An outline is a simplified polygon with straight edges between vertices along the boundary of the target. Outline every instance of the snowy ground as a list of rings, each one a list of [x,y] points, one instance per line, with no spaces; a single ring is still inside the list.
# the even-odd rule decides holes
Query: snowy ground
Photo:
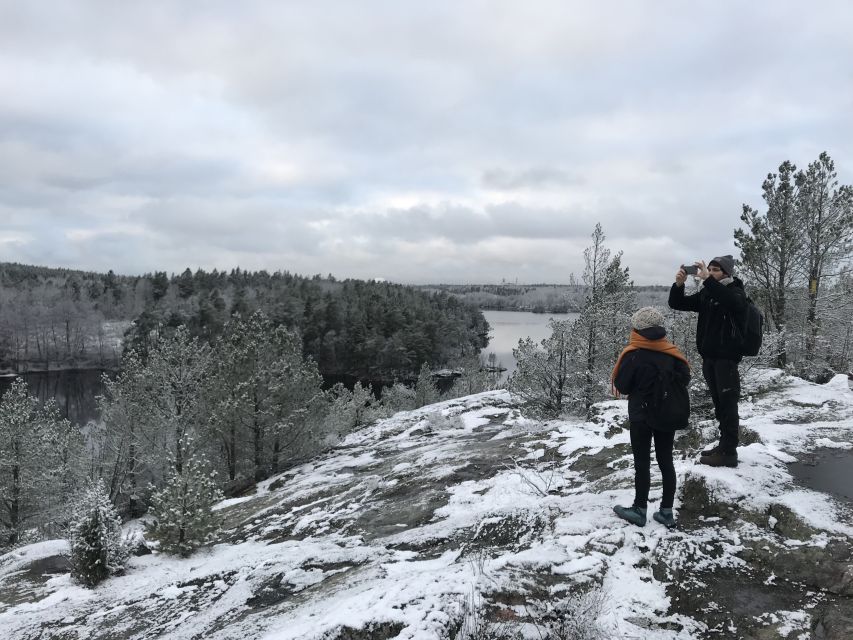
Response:
[[[702,422],[679,442],[678,476],[686,491],[675,500],[682,524],[671,532],[652,520],[643,529],[624,523],[611,512],[614,504],[630,504],[633,495],[625,400],[600,404],[594,420],[539,423],[522,419],[505,392],[491,392],[402,413],[352,435],[332,453],[262,483],[255,494],[219,505],[227,520],[220,543],[185,560],[154,554],[134,558],[126,575],[113,578],[92,591],[74,585],[58,557],[66,548],[60,540],[30,545],[0,557],[0,638],[226,638],[283,640],[357,637],[346,632],[364,628],[363,638],[452,638],[473,592],[485,616],[524,622],[535,602],[574,599],[587,592],[605,594],[597,622],[607,638],[809,638],[815,625],[828,638],[849,619],[853,580],[849,551],[853,528],[848,504],[796,485],[785,464],[816,448],[849,448],[853,431],[853,395],[842,375],[820,387],[769,370],[752,375],[742,406],[742,421],[757,442],[741,448],[738,469],[713,469],[694,465],[695,451],[715,436],[711,421]],[[659,496],[659,479],[653,466],[653,500]]]

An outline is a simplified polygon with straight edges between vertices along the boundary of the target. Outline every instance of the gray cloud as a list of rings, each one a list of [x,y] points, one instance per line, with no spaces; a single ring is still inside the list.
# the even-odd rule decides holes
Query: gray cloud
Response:
[[[557,168],[540,167],[516,171],[504,169],[489,169],[483,173],[483,184],[488,188],[511,191],[526,188],[547,188],[553,186],[557,187],[577,184],[580,180],[564,170]]]
[[[622,250],[637,282],[667,282],[679,262],[731,251],[742,202],[759,205],[761,179],[788,157],[803,166],[825,149],[835,158],[842,182],[853,182],[853,80],[849,67],[853,10],[844,2],[819,3],[805,12],[785,1],[770,15],[762,5],[572,5],[554,1],[523,7],[513,2],[400,4],[323,1],[310,4],[207,2],[203,11],[189,2],[108,3],[96,0],[48,5],[0,1],[0,167],[0,259],[130,272],[236,266],[412,281],[563,281],[582,270],[582,251],[596,222],[602,222],[612,250]]]

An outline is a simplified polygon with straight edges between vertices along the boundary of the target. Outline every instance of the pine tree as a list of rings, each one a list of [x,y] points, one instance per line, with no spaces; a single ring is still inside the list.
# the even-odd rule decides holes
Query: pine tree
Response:
[[[103,376],[104,394],[97,399],[102,422],[91,430],[91,436],[97,446],[92,447],[93,455],[92,465],[95,473],[106,480],[109,496],[132,518],[141,515],[143,508],[140,494],[146,483],[154,479],[153,471],[154,461],[163,451],[150,445],[161,439],[157,433],[160,425],[151,420],[155,414],[156,398],[160,394],[150,373],[134,350],[128,350],[122,358],[122,371],[117,377]]]
[[[277,470],[282,463],[313,449],[322,436],[314,427],[317,414],[323,404],[322,379],[314,362],[303,357],[303,344],[298,334],[282,326],[275,326],[263,312],[256,312],[245,320],[235,318],[228,324],[225,334],[216,346],[217,367],[211,384],[213,414],[209,426],[225,454],[229,480],[234,480],[242,465],[255,480],[260,480]]]
[[[461,370],[461,376],[455,379],[452,386],[444,395],[449,398],[461,397],[471,395],[498,388],[498,383],[501,371],[497,371],[497,362],[494,353],[489,355],[488,365],[483,363],[478,355],[472,354],[464,357],[456,361],[457,370]],[[487,365],[490,369],[486,370]]]
[[[853,244],[853,186],[839,185],[833,161],[825,152],[805,170],[798,171],[789,161],[781,163],[778,174],[769,174],[762,186],[767,207],[766,213],[760,213],[744,204],[742,219],[746,228],[735,230],[735,242],[741,250],[744,272],[755,286],[754,296],[766,310],[770,328],[776,331],[772,341],[776,366],[791,366],[809,378],[826,374],[828,362],[846,368],[845,333],[837,335],[836,328],[847,321],[848,314],[838,312],[845,306],[845,296],[838,268],[848,262]]]
[[[175,555],[187,556],[200,547],[213,542],[221,524],[221,518],[217,512],[212,511],[212,506],[223,499],[215,479],[216,471],[211,471],[206,459],[200,455],[194,454],[185,459],[179,470],[174,464],[172,470],[163,487],[152,495],[150,513],[154,521],[146,529],[147,537],[158,542],[160,550]]]
[[[518,347],[512,351],[518,366],[508,380],[508,387],[511,393],[522,406],[525,412],[535,417],[556,418],[566,411],[572,403],[573,395],[572,381],[578,369],[576,350],[573,345],[573,324],[571,320],[562,320],[551,319],[548,324],[552,331],[551,335],[538,344],[529,338],[519,341]]]
[[[822,289],[826,279],[835,276],[833,270],[841,262],[849,259],[853,237],[853,187],[849,185],[838,185],[834,162],[824,151],[815,162],[809,164],[805,171],[800,171],[795,178],[798,189],[797,198],[798,213],[804,232],[805,243],[804,258],[804,270],[808,285],[806,355],[809,360],[815,359],[817,342],[821,327],[821,310],[820,305]]]
[[[89,484],[82,496],[73,515],[69,530],[70,557],[73,577],[87,587],[93,587],[111,575],[119,573],[124,569],[128,556],[128,551],[122,539],[121,528],[121,521],[102,481],[98,480]]]
[[[415,385],[414,404],[416,409],[437,402],[439,398],[439,393],[437,388],[432,379],[431,370],[428,364],[424,363],[421,368]]]
[[[415,393],[413,389],[399,382],[397,382],[392,385],[383,389],[380,402],[384,415],[391,415],[400,411],[407,411],[415,408]]]
[[[341,437],[363,426],[376,419],[377,415],[377,403],[370,387],[364,388],[360,382],[356,382],[352,391],[348,390],[343,384],[337,383],[326,393],[330,400],[326,421],[329,428],[337,437]]]
[[[160,339],[151,352],[146,367],[146,375],[150,378],[151,420],[160,426],[159,432],[162,460],[170,459],[179,473],[185,457],[195,452],[185,448],[191,444],[201,444],[197,438],[204,433],[209,417],[210,410],[204,390],[208,384],[212,368],[212,350],[210,346],[191,336],[186,326],[179,326],[173,335]]]
[[[609,249],[604,246],[605,235],[599,222],[592,235],[593,244],[584,251],[586,266],[583,279],[587,289],[587,294],[579,316],[574,325],[572,341],[578,352],[577,356],[580,363],[578,386],[582,389],[581,398],[584,409],[588,412],[594,403],[606,397],[609,385],[609,373],[621,348],[625,343],[629,325],[629,315],[634,306],[634,297],[627,267],[621,267],[621,252],[611,259]]]
[[[762,213],[744,204],[741,220],[747,228],[734,230],[735,243],[741,251],[741,262],[745,273],[755,288],[755,297],[767,312],[772,327],[778,335],[778,347],[775,357],[777,366],[784,368],[788,362],[787,329],[790,304],[791,289],[799,275],[803,257],[802,253],[803,235],[797,212],[797,188],[794,183],[795,165],[786,160],[779,166],[778,174],[769,173],[762,186],[763,198],[767,206],[766,212]]]
[[[0,399],[0,536],[0,546],[17,544],[27,526],[44,527],[56,521],[64,504],[59,504],[66,487],[73,485],[73,453],[72,449],[73,435],[70,423],[60,417],[56,405],[51,401],[42,406],[38,399],[30,395],[25,381],[18,377]]]

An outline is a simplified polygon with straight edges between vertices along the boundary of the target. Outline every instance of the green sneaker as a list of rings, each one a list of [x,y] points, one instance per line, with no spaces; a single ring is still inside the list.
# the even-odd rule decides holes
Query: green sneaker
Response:
[[[629,507],[615,506],[613,509],[618,517],[638,526],[644,526],[646,522],[646,517],[647,509],[634,506]]]
[[[662,508],[653,514],[653,519],[658,522],[662,524],[668,528],[673,528],[676,524],[673,513],[671,508]]]

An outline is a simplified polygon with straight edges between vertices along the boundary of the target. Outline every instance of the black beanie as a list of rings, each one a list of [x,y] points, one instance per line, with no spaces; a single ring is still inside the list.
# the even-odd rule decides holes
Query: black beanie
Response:
[[[711,265],[715,264],[721,268],[721,270],[729,276],[734,276],[734,259],[732,255],[726,255],[713,258],[708,264]]]

